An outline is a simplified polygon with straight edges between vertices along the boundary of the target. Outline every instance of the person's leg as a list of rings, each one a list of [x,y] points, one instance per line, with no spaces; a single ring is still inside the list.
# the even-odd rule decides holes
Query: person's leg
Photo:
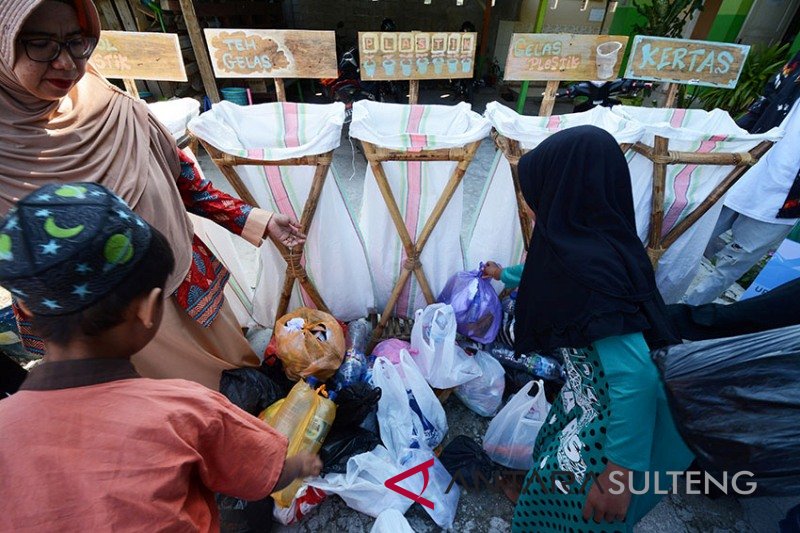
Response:
[[[712,302],[726,289],[744,274],[770,250],[776,248],[793,228],[789,225],[766,223],[739,214],[733,223],[732,230],[732,241],[715,254],[716,262],[713,272],[684,297],[684,303],[691,305],[700,305]]]
[[[707,259],[710,259],[723,248],[725,244],[720,238],[721,235],[731,229],[738,214],[737,212],[727,207],[723,207],[710,239],[705,250],[704,255]]]

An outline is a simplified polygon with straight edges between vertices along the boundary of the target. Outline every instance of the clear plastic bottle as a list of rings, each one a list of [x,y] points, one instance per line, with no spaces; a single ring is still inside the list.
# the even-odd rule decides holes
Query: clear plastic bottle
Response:
[[[526,356],[525,365],[529,372],[534,375],[541,378],[555,381],[559,381],[563,380],[563,371],[561,365],[552,358],[536,354]]]

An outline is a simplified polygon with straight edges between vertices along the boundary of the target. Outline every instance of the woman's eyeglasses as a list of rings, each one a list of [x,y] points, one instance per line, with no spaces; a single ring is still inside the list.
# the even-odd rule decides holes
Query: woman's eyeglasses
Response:
[[[51,38],[41,38],[19,39],[24,47],[27,55],[30,60],[38,62],[51,62],[60,56],[62,50],[66,49],[70,56],[75,60],[86,59],[91,56],[97,44],[97,38],[82,36],[63,41],[59,41]]]

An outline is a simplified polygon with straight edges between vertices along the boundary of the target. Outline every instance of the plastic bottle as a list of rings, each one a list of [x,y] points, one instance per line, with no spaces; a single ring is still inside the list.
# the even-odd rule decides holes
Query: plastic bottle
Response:
[[[371,333],[371,329],[369,323],[363,319],[351,322],[348,326],[348,345],[343,362],[339,368],[334,379],[337,389],[345,388],[361,380],[367,368],[366,349]]]
[[[274,428],[291,440],[293,434],[302,424],[312,411],[316,401],[316,394],[313,388],[318,382],[314,377],[308,377],[307,381],[301,380],[295,384],[281,406],[272,418]]]
[[[326,393],[325,385],[321,385],[317,390],[313,391],[315,404],[304,422],[290,439],[287,451],[287,457],[293,456],[300,452],[317,453],[321,447],[334,421],[336,412],[336,405],[333,400],[337,397],[334,392]],[[297,479],[279,492],[273,493],[272,497],[277,505],[285,508],[290,506],[295,496],[304,483],[304,479]]]
[[[374,387],[372,377],[373,379],[373,372],[374,366],[377,356],[373,355],[369,355],[367,359],[366,368],[363,376],[362,381]]]
[[[538,377],[554,381],[563,381],[563,373],[561,365],[552,358],[537,354],[533,354],[526,357],[525,365],[529,372]]]

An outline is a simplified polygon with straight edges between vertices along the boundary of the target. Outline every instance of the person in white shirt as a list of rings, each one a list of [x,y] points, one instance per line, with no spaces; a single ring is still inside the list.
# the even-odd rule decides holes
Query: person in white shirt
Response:
[[[786,134],[731,189],[724,201],[724,207],[704,255],[714,262],[714,271],[683,297],[683,302],[692,305],[702,305],[713,301],[771,250],[778,247],[800,217],[800,95],[800,51],[767,85],[764,93],[737,123],[751,133],[761,133],[780,125]],[[732,240],[726,244],[719,237],[730,229]]]

